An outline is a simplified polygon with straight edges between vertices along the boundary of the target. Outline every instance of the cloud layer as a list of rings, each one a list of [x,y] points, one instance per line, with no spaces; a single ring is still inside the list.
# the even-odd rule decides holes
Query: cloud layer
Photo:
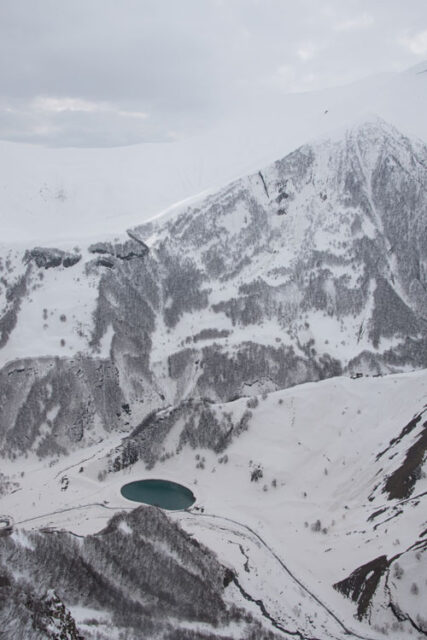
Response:
[[[376,72],[401,70],[427,57],[427,3],[423,0],[346,0],[226,0],[75,0],[68,2],[53,0],[33,0],[29,2],[2,0],[0,7],[0,138],[57,145],[104,146],[149,141],[166,141],[192,134],[253,104],[271,104],[276,97],[291,92],[313,90],[353,81]]]

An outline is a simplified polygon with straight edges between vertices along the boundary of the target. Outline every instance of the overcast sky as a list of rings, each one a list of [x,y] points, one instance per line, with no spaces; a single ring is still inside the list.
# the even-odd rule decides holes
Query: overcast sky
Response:
[[[400,71],[427,58],[427,0],[71,0],[0,0],[0,138],[57,145],[100,146],[175,139],[192,134],[244,109],[245,105],[271,101],[279,94],[314,90],[352,82],[374,73]]]

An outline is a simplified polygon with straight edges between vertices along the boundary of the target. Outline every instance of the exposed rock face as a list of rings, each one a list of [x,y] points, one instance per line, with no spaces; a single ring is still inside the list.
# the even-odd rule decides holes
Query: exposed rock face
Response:
[[[368,615],[371,602],[382,576],[388,568],[389,564],[386,556],[380,556],[358,568],[347,578],[333,586],[344,595],[350,598],[357,603],[357,617],[361,620]]]
[[[79,394],[78,406],[90,406],[82,420],[105,430],[117,427],[115,407],[127,402],[131,409],[129,429],[136,428],[148,414],[191,397],[219,402],[346,373],[384,373],[427,366],[427,192],[427,147],[409,140],[382,121],[373,121],[350,130],[342,138],[302,147],[259,173],[240,180],[169,219],[158,219],[129,232],[130,240],[118,243],[101,242],[89,246],[90,259],[71,270],[64,270],[66,257],[60,250],[36,249],[26,253],[27,269],[15,255],[4,289],[4,313],[0,321],[0,343],[5,354],[18,327],[24,300],[40,295],[40,307],[52,279],[36,280],[40,270],[55,266],[55,287],[63,279],[73,300],[85,295],[94,308],[84,327],[69,324],[64,344],[77,344],[72,331],[82,334],[77,347],[71,347],[71,359],[52,360],[56,378],[69,386],[56,397],[61,406],[69,392]],[[32,448],[40,437],[40,417],[35,418],[28,389],[46,375],[39,359],[30,385],[4,393],[1,433],[21,432],[19,415],[29,414],[34,436],[21,440]],[[99,408],[96,375],[74,379],[77,354],[87,363],[93,359],[93,370],[102,365],[108,372],[108,415]],[[58,412],[58,429],[80,432],[75,420],[65,422],[66,408]],[[45,356],[52,356],[52,342],[46,341]],[[16,358],[12,349],[5,361]]]
[[[207,640],[216,636],[215,629],[219,624],[226,630],[229,625],[237,622],[241,639],[274,640],[276,636],[264,628],[243,610],[226,603],[225,591],[232,588],[227,569],[220,564],[213,553],[194,540],[156,508],[141,507],[126,515],[120,514],[113,517],[106,529],[95,535],[81,538],[65,532],[21,532],[3,539],[0,551],[0,622],[2,635],[7,638],[42,640],[49,638],[109,640],[119,633],[130,640],[163,639]],[[80,610],[78,622],[73,612]]]
[[[107,242],[100,242],[92,244],[88,248],[89,253],[107,255],[115,257],[122,260],[130,260],[133,258],[143,258],[149,251],[148,247],[141,241],[133,238],[132,233],[128,232],[132,239],[120,244],[114,244]]]
[[[412,494],[416,485],[417,480],[421,477],[423,464],[426,458],[427,448],[427,420],[424,421],[422,430],[418,438],[409,448],[401,465],[388,477],[383,490],[388,494],[388,500],[397,499],[403,500],[409,498]]]
[[[427,577],[427,532],[424,521],[420,530],[411,518],[413,512],[425,495],[419,484],[423,479],[422,465],[426,458],[426,443],[427,423],[424,419],[427,411],[426,406],[403,427],[399,434],[389,442],[388,446],[377,454],[375,462],[388,467],[386,474],[381,466],[375,476],[377,483],[368,497],[370,502],[380,497],[382,506],[369,516],[368,523],[372,523],[373,532],[381,529],[387,535],[387,525],[392,521],[405,521],[413,541],[407,548],[374,558],[353,570],[346,578],[334,584],[334,588],[355,603],[357,617],[361,620],[366,619],[377,629],[387,634],[389,629],[401,632],[402,637],[414,634],[418,639],[427,634],[427,621],[420,608],[420,597],[424,597]],[[393,542],[399,547],[399,540]]]
[[[423,615],[418,596],[425,592],[427,540],[418,540],[409,548],[405,551],[389,558],[385,555],[378,557],[353,571],[350,576],[334,585],[335,589],[355,602],[358,620],[367,619],[371,625],[386,634],[390,627],[395,632],[400,630],[403,638],[415,632],[415,637],[420,638],[427,634],[427,619]]]
[[[98,242],[93,244],[88,247],[88,251],[91,253],[98,254],[108,254],[113,255],[113,247],[111,243],[103,242]]]
[[[56,248],[47,248],[38,247],[26,252],[24,258],[26,262],[34,261],[37,267],[47,269],[61,266],[61,265],[67,268],[73,266],[79,262],[81,258],[81,254],[63,251]]]
[[[62,640],[84,640],[84,636],[79,633],[75,622],[72,616],[63,603],[53,590],[49,590],[44,597],[36,597],[29,595],[25,604],[28,610],[27,616],[30,611],[32,615],[32,622],[33,632],[39,637],[42,633],[44,638],[55,640],[59,638]]]
[[[17,322],[22,300],[27,293],[27,272],[15,278],[10,283],[4,276],[1,280],[5,291],[3,312],[0,318],[0,348],[6,345],[10,335],[15,327]]]
[[[117,369],[110,361],[84,357],[78,357],[72,360],[50,358],[22,361],[5,366],[0,373],[0,404],[2,408],[0,447],[2,454],[15,456],[31,449],[41,457],[63,454],[75,446],[85,446],[99,437],[98,425],[102,425],[102,430],[109,431],[125,426],[128,418],[120,406],[125,402],[119,386]]]

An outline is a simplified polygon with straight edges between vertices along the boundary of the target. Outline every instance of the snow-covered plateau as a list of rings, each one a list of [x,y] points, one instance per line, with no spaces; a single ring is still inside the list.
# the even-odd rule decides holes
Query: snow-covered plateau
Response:
[[[275,162],[114,237],[54,242],[4,242],[1,247],[0,282],[0,591],[0,636],[7,638],[239,639],[422,638],[427,634],[427,522],[426,518],[427,380],[427,145],[381,118],[373,115],[297,148]],[[178,481],[192,490],[197,500],[187,511],[169,513],[125,500],[119,491],[123,484],[144,477]]]

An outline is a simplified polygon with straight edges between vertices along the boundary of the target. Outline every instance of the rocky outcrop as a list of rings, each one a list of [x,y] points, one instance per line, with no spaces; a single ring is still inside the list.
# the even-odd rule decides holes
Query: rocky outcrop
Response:
[[[252,416],[245,402],[241,400],[239,408],[234,407],[235,412],[234,416],[227,405],[214,404],[206,399],[196,401],[190,398],[175,407],[153,412],[146,417],[128,437],[124,438],[122,444],[108,455],[107,470],[115,472],[131,466],[138,460],[143,460],[149,470],[157,461],[166,459],[177,454],[187,445],[194,449],[209,449],[217,453],[223,452],[234,438],[238,436],[249,427]],[[176,435],[172,442],[168,442],[168,436],[174,428]]]
[[[85,446],[98,438],[100,433],[126,427],[129,423],[127,415],[121,408],[125,401],[120,387],[117,369],[111,362],[84,357],[72,359],[48,358],[15,362],[3,368],[0,373],[0,403],[2,410],[0,425],[0,450],[3,456],[16,456],[31,449],[41,458],[65,453],[78,446]]]
[[[37,247],[26,252],[24,258],[27,263],[32,261],[36,264],[38,268],[42,268],[47,269],[62,266],[67,267],[65,268],[71,267],[78,263],[81,259],[81,255],[77,253],[68,252],[55,248],[49,248]]]
[[[22,301],[27,293],[28,269],[24,274],[20,275],[10,284],[3,276],[2,283],[5,289],[5,302],[2,315],[0,317],[0,349],[5,346],[9,338],[17,323]]]
[[[389,631],[400,632],[400,637],[414,636],[420,638],[427,636],[427,621],[420,607],[420,601],[425,595],[425,587],[426,571],[425,558],[427,551],[427,541],[418,540],[405,551],[390,557],[383,555],[376,558],[355,569],[348,577],[335,584],[334,588],[355,603],[357,619],[361,620],[367,619],[373,627],[387,635]]]
[[[143,258],[149,251],[148,247],[141,241],[134,240],[131,236],[131,239],[121,243],[98,242],[93,244],[88,247],[88,251],[93,254],[108,255],[123,260],[130,260],[133,258]]]

